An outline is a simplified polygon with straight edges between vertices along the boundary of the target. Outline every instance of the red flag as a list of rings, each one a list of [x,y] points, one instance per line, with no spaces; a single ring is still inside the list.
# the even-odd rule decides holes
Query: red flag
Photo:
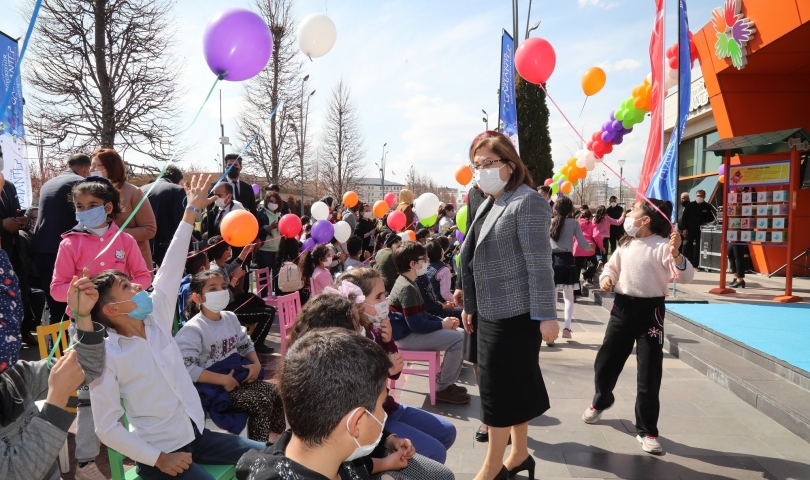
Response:
[[[639,192],[646,192],[653,175],[657,169],[661,160],[663,135],[662,131],[664,91],[663,89],[665,81],[664,76],[663,54],[664,42],[664,0],[656,0],[656,18],[649,48],[651,64],[653,90],[652,91],[652,99],[651,122],[647,145],[638,188]]]

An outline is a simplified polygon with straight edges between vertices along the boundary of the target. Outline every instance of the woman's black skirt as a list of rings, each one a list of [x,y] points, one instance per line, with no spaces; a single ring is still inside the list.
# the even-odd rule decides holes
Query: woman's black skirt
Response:
[[[530,315],[527,313],[513,317],[497,320],[489,320],[479,315],[477,321],[477,352],[479,379],[479,386],[482,408],[482,422],[493,427],[508,427],[524,423],[544,413],[550,406],[548,396],[539,365],[539,352],[541,339],[538,321],[531,320]]]
[[[577,290],[581,289],[579,280],[580,276],[573,253],[569,252],[552,252],[552,265],[554,272],[554,279],[557,290],[566,290],[564,289]]]

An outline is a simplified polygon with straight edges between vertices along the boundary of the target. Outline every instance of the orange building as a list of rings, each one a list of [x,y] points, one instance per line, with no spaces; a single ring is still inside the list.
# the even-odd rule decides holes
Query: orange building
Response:
[[[810,0],[735,0],[740,3],[738,21],[749,20],[754,31],[747,45],[743,44],[741,50],[742,56],[719,58],[716,46],[721,35],[731,37],[731,27],[721,16],[710,22],[693,36],[698,50],[703,75],[719,137],[726,138],[798,128],[810,131]],[[796,190],[791,202],[794,206],[794,224],[790,229],[792,247],[790,257],[795,257],[810,247],[810,190]],[[761,273],[770,273],[786,263],[785,247],[750,245],[754,268]],[[736,156],[731,159],[731,165],[789,159],[790,153],[777,155]],[[793,274],[804,274],[804,269],[796,267]],[[808,154],[805,150],[801,160],[807,162]],[[722,15],[723,0],[717,0]]]

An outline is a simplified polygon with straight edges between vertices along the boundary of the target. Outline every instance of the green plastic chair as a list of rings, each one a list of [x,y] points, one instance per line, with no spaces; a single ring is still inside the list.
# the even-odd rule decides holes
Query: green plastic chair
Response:
[[[135,468],[131,468],[125,472],[123,463],[125,456],[108,446],[108,455],[111,472],[112,480],[137,480],[142,478],[137,473]],[[216,480],[236,480],[235,465],[203,465],[199,465]],[[125,413],[122,418],[123,424],[127,429],[130,427]]]

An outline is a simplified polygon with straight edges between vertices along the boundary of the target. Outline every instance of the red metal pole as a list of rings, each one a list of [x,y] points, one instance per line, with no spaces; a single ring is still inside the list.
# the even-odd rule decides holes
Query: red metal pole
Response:
[[[736,291],[726,287],[727,254],[728,250],[727,235],[729,219],[728,213],[730,205],[728,201],[728,196],[730,188],[729,182],[730,174],[730,151],[724,152],[724,169],[725,179],[723,191],[725,195],[721,231],[722,238],[721,245],[720,282],[718,288],[711,289],[708,293],[717,294],[723,294],[736,293]]]

